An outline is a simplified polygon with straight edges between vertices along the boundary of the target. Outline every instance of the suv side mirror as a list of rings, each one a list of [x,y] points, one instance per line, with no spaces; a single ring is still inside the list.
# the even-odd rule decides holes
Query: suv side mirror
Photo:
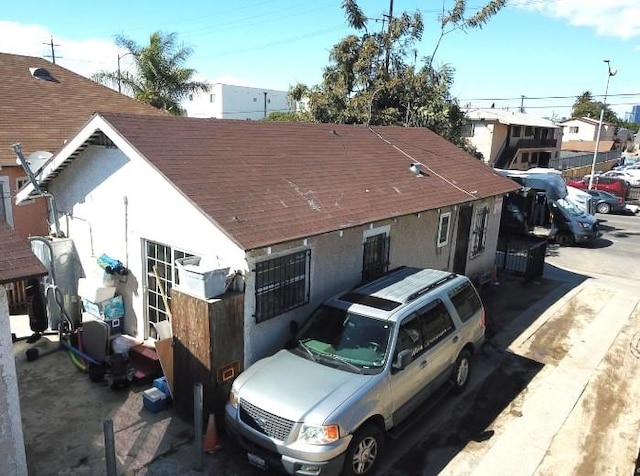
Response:
[[[411,349],[407,349],[400,351],[397,355],[392,367],[395,370],[401,370],[411,363],[412,360]]]

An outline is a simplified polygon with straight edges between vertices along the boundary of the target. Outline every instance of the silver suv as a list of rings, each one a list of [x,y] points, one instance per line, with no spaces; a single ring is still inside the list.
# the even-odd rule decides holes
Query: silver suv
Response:
[[[373,472],[382,451],[385,433],[407,417],[437,388],[449,381],[455,392],[461,392],[469,381],[472,354],[478,351],[484,339],[485,321],[484,309],[476,291],[467,277],[443,271],[403,267],[391,272],[375,281],[331,298],[317,309],[286,348],[253,364],[235,379],[225,411],[225,427],[230,437],[246,450],[250,464],[263,468],[272,468],[293,475],[364,475]]]

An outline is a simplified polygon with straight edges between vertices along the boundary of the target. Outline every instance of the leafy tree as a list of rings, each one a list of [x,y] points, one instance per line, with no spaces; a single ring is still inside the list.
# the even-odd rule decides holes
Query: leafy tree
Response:
[[[417,46],[422,38],[424,27],[422,15],[417,11],[413,13],[404,12],[394,17],[392,11],[386,16],[387,28],[377,32],[368,31],[369,20],[355,0],[343,0],[342,4],[348,23],[360,33],[345,37],[331,49],[328,66],[324,70],[322,83],[312,87],[301,84],[294,86],[289,93],[293,99],[309,98],[309,111],[314,120],[321,122],[354,123],[427,127],[449,140],[473,153],[463,136],[465,119],[457,101],[450,92],[454,77],[454,68],[446,64],[434,67],[433,59],[444,36],[457,29],[480,28],[505,5],[506,0],[492,0],[483,8],[470,17],[465,18],[466,0],[456,0],[451,11],[445,11],[443,1],[443,13],[441,19],[441,35],[431,55],[418,60]]]
[[[135,64],[134,72],[122,71],[101,71],[94,74],[92,79],[102,84],[113,87],[120,87],[136,99],[159,109],[165,110],[174,115],[181,115],[180,101],[192,93],[206,92],[209,88],[206,83],[192,80],[197,71],[183,66],[194,51],[190,48],[177,44],[177,35],[173,33],[166,34],[158,31],[151,34],[148,46],[142,46],[121,34],[116,37],[116,45],[126,50],[125,55],[131,54]]]
[[[572,108],[572,112],[571,117],[574,118],[589,117],[598,120],[602,109],[605,105],[602,102],[594,100],[593,95],[590,91],[584,91],[581,95],[577,97]],[[614,111],[611,110],[608,105],[605,108],[603,118],[604,121],[618,124],[621,122]]]

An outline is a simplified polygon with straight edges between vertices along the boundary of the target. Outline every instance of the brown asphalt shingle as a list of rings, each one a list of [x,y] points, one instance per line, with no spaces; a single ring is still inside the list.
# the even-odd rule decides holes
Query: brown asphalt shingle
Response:
[[[42,58],[0,53],[0,165],[16,165],[16,157],[10,148],[12,144],[20,142],[25,157],[36,150],[43,150],[55,153],[64,145],[64,141],[74,136],[77,131],[91,116],[95,111],[105,111],[142,114],[165,115],[163,112],[118,93],[91,80],[52,63]],[[45,68],[55,78],[55,82],[33,78],[29,68]]]
[[[386,219],[503,194],[519,187],[516,183],[496,174],[489,167],[425,128],[375,127],[370,130],[360,125],[285,123],[126,115],[106,113],[101,115],[185,195],[244,249],[252,249]],[[421,162],[426,175],[418,178],[408,169],[413,162]]]
[[[42,276],[47,274],[47,270],[33,253],[28,243],[9,227],[5,226],[0,226],[0,284],[16,281],[32,277]]]

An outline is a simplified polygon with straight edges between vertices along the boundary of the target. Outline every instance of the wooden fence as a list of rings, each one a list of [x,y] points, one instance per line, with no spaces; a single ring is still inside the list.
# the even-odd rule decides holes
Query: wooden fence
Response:
[[[7,292],[9,307],[9,312],[14,315],[19,314],[26,314],[28,309],[28,303],[26,293],[26,280],[4,284]]]

